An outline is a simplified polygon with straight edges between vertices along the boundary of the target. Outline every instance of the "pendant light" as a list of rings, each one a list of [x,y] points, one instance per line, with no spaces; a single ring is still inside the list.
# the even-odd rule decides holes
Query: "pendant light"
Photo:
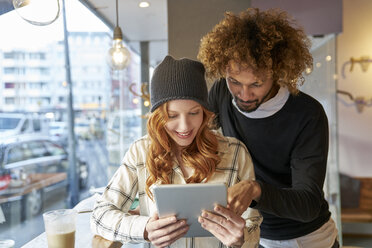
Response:
[[[129,64],[130,62],[130,53],[126,47],[124,46],[123,39],[122,31],[118,23],[118,0],[116,0],[116,26],[114,29],[113,40],[113,44],[111,48],[109,50],[107,59],[110,67],[114,70],[122,70],[126,68]]]
[[[12,0],[14,8],[19,15],[25,20],[31,24],[41,26],[48,25],[54,22],[59,16],[60,11],[60,7],[59,0]]]

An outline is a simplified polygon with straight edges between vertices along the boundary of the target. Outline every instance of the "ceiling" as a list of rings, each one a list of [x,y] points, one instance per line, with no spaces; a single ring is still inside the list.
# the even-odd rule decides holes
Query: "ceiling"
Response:
[[[140,42],[149,42],[149,56],[150,64],[154,66],[164,58],[168,50],[168,35],[167,12],[167,0],[147,0],[151,5],[147,8],[140,8],[139,6],[140,0],[118,0],[118,23],[122,30],[125,39],[131,48],[140,54]],[[104,21],[110,28],[116,26],[116,0],[78,0]]]
[[[118,23],[122,30],[126,42],[134,51],[140,54],[140,42],[148,42],[149,46],[149,59],[150,65],[155,66],[163,59],[168,52],[168,35],[167,0],[147,0],[150,4],[150,6],[146,8],[140,8],[139,6],[140,0],[118,0]],[[78,0],[89,9],[107,25],[113,29],[116,25],[116,0]],[[13,7],[12,0],[0,0],[0,15],[8,12],[14,9]]]

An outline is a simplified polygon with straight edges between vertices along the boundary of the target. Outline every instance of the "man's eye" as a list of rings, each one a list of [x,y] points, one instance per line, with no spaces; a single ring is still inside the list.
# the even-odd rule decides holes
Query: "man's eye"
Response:
[[[238,85],[239,85],[239,82],[231,80],[229,81],[231,84]]]
[[[254,83],[250,86],[256,88],[257,88],[262,86],[262,83]]]

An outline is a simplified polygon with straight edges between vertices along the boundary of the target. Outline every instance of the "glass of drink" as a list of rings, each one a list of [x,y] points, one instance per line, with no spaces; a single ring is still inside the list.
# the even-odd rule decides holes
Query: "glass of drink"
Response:
[[[15,244],[15,241],[13,240],[8,239],[4,240],[0,239],[0,247],[3,248],[13,248]]]
[[[76,226],[75,224],[77,212],[72,209],[61,209],[49,211],[43,214],[43,216],[45,227],[45,231],[47,236],[48,248],[74,248],[75,244],[75,234]]]

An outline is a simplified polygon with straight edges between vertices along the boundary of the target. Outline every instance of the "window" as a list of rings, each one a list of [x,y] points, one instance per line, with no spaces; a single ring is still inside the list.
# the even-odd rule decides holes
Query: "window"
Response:
[[[5,97],[5,104],[15,104],[15,98],[13,97]]]
[[[33,158],[40,158],[46,156],[50,155],[49,154],[47,150],[44,146],[42,142],[38,141],[32,141],[27,143],[29,149],[30,149]]]
[[[12,52],[5,52],[4,54],[4,58],[7,59],[11,59],[15,58],[15,54]]]
[[[4,74],[14,74],[16,72],[16,68],[12,67],[7,67],[5,68],[4,69]]]
[[[41,68],[39,69],[41,74],[44,75],[45,75],[49,74],[49,69],[47,68]]]
[[[63,148],[59,146],[56,144],[52,143],[48,141],[44,141],[44,143],[49,154],[53,156],[66,154],[66,153]]]
[[[19,124],[21,120],[20,118],[4,117],[0,117],[0,129],[2,130],[6,130],[15,129]]]
[[[34,52],[36,53],[31,53],[29,54],[29,58],[35,60],[45,60],[45,54],[40,52]]]
[[[21,131],[22,134],[24,132],[28,129],[29,125],[29,121],[30,120],[26,119],[22,126]]]
[[[33,128],[35,132],[40,132],[41,130],[41,126],[40,119],[33,119]]]
[[[106,63],[106,56],[111,43],[112,31],[101,20],[91,13],[77,0],[66,1],[66,12],[69,25],[70,71],[73,94],[72,104],[76,150],[74,151],[77,162],[77,170],[79,174],[79,184],[87,186],[80,188],[78,193],[81,200],[90,195],[89,188],[105,187],[113,171],[117,169],[126,150],[133,141],[141,136],[141,106],[132,104],[128,91],[129,83],[140,81],[139,55],[133,52],[130,66],[123,75],[114,74]],[[35,174],[68,172],[69,162],[69,126],[68,103],[69,89],[66,78],[65,53],[63,38],[63,20],[59,17],[56,22],[46,28],[29,25],[21,25],[25,22],[15,12],[0,16],[0,26],[5,28],[11,26],[10,30],[19,30],[17,32],[30,34],[22,47],[22,40],[13,41],[11,36],[5,36],[0,39],[0,45],[6,42],[7,50],[3,53],[7,63],[0,63],[0,71],[4,74],[0,79],[1,87],[7,89],[8,95],[0,93],[0,112],[22,112],[28,115],[37,114],[40,118],[14,120],[4,123],[0,118],[0,125],[10,128],[17,125],[17,137],[25,144],[8,150],[8,159],[14,163],[23,165],[27,164],[30,171]],[[42,223],[42,212],[52,208],[67,208],[68,180],[62,188],[40,189],[34,192],[39,198],[34,198],[35,205],[29,204],[23,205],[32,194],[21,193],[15,202],[0,203],[5,216],[7,229],[0,229],[0,239],[15,239],[18,248],[45,231],[42,225],[33,226],[32,223]],[[118,128],[113,132],[109,131],[111,120],[122,113],[122,128]],[[55,132],[50,126],[55,122],[65,123],[68,128],[62,132]],[[53,201],[47,200],[47,194],[53,195]],[[22,173],[12,170],[13,177]],[[14,138],[16,134],[9,132],[9,138]],[[3,144],[4,140],[1,133],[0,148]],[[16,190],[23,190],[21,183]],[[22,230],[34,230],[31,232],[22,232]],[[50,119],[43,121],[45,115]],[[83,17],[90,14],[89,18]]]
[[[15,83],[11,83],[7,82],[4,84],[4,88],[7,89],[11,89],[15,88]]]
[[[18,162],[23,160],[24,159],[23,150],[21,146],[13,146],[9,151],[5,160],[7,164]]]

